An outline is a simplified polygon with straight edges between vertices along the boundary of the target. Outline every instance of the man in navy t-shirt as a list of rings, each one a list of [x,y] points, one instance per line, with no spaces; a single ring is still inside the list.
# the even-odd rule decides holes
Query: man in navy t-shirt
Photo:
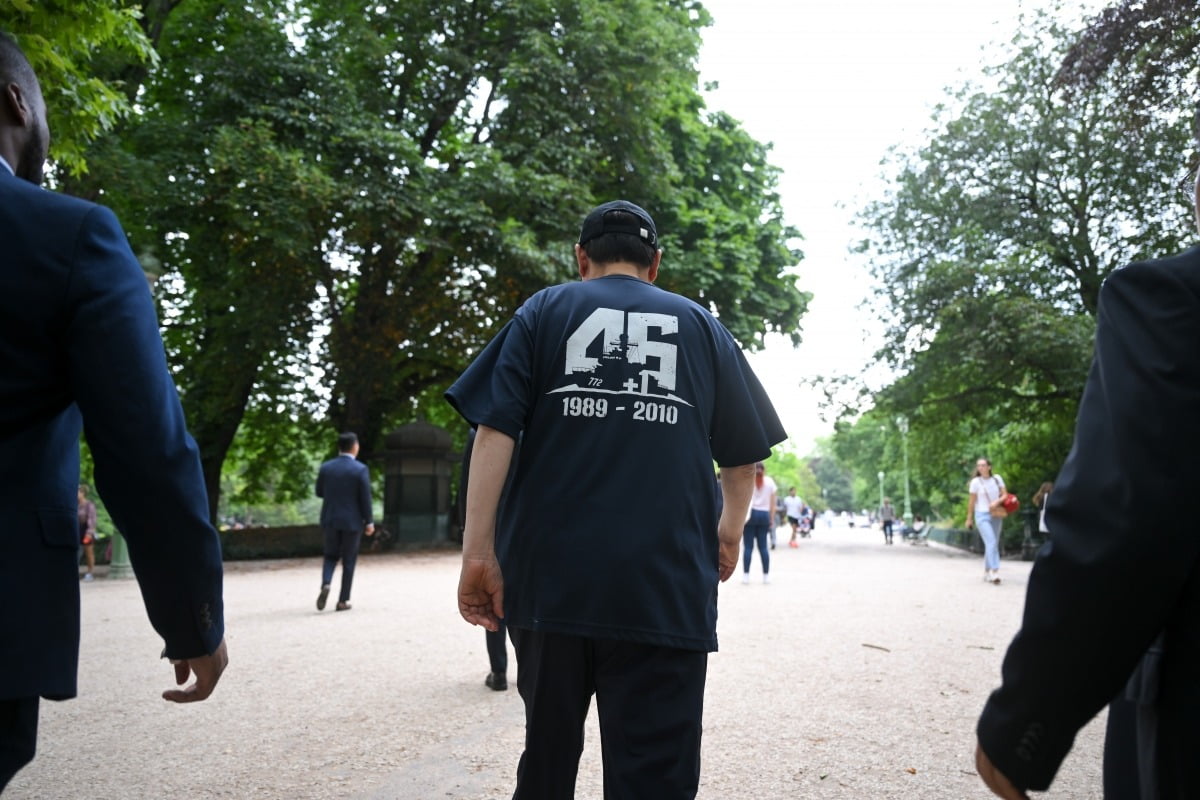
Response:
[[[606,797],[693,798],[698,788],[702,706],[708,652],[716,651],[716,594],[735,567],[753,481],[753,465],[786,437],[774,410],[730,333],[697,303],[654,287],[662,255],[652,217],[633,203],[614,201],[595,208],[586,216],[575,251],[581,281],[548,288],[531,297],[447,393],[447,399],[478,431],[471,460],[459,604],[464,619],[494,630],[504,618],[516,649],[519,691],[526,705],[527,732],[514,798],[572,798],[590,697],[596,693],[604,757]],[[518,435],[523,437],[502,514],[497,509]],[[724,505],[718,520],[717,488],[711,475],[714,459],[720,467]]]

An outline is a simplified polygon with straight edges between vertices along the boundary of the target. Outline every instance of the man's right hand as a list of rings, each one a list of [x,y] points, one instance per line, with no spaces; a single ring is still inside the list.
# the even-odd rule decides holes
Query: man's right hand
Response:
[[[207,699],[214,690],[221,675],[228,663],[228,658],[225,640],[223,638],[213,654],[184,660],[172,661],[175,671],[177,685],[183,685],[191,674],[195,676],[195,682],[183,689],[171,689],[163,692],[162,697],[166,700],[178,703],[198,702]]]
[[[727,520],[723,514],[718,526],[719,552],[718,564],[719,570],[719,579],[722,583],[730,578],[736,569],[743,535],[744,525],[734,520]]]
[[[461,616],[468,622],[475,625],[480,625],[493,632],[497,631],[503,615],[503,576],[497,560],[494,555],[485,557],[464,556],[460,576],[458,591],[458,603]]]

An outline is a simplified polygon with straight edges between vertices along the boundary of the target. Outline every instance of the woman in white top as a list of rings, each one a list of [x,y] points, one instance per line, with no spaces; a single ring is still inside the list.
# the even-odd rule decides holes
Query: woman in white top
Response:
[[[768,536],[776,504],[776,485],[771,478],[765,475],[765,466],[759,461],[755,466],[755,486],[750,505],[750,515],[744,526],[743,583],[749,583],[750,566],[756,541],[761,559],[764,583],[770,583],[769,574],[770,558],[767,544]]]
[[[1003,480],[997,475],[993,475],[990,460],[981,457],[977,462],[975,474],[969,484],[969,502],[966,526],[969,530],[974,525],[978,530],[985,545],[985,571],[984,580],[996,584],[1000,583],[999,571],[999,552],[998,545],[1002,529],[1002,521],[991,516],[990,505],[1004,495],[1006,491]]]

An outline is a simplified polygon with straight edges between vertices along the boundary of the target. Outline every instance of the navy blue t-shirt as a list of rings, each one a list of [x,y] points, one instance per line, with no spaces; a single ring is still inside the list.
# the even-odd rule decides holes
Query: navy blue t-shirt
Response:
[[[716,650],[716,596],[718,581],[717,499],[712,465],[735,466],[766,459],[772,445],[786,438],[774,409],[730,333],[701,306],[632,276],[614,275],[547,288],[530,298],[445,395],[468,422],[524,437],[497,525],[496,549],[505,581],[505,618],[509,626],[592,637],[636,641],[701,651]]]

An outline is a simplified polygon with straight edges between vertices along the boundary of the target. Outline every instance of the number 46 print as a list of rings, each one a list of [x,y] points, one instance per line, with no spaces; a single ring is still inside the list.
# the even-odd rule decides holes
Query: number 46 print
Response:
[[[617,309],[597,308],[576,329],[567,340],[564,371],[592,388],[648,394],[651,382],[660,390],[674,391],[676,383],[677,345],[650,336],[652,329],[660,338],[678,333],[678,318],[672,315],[643,312],[625,312]],[[657,360],[657,369],[649,369],[648,362],[652,358]]]

